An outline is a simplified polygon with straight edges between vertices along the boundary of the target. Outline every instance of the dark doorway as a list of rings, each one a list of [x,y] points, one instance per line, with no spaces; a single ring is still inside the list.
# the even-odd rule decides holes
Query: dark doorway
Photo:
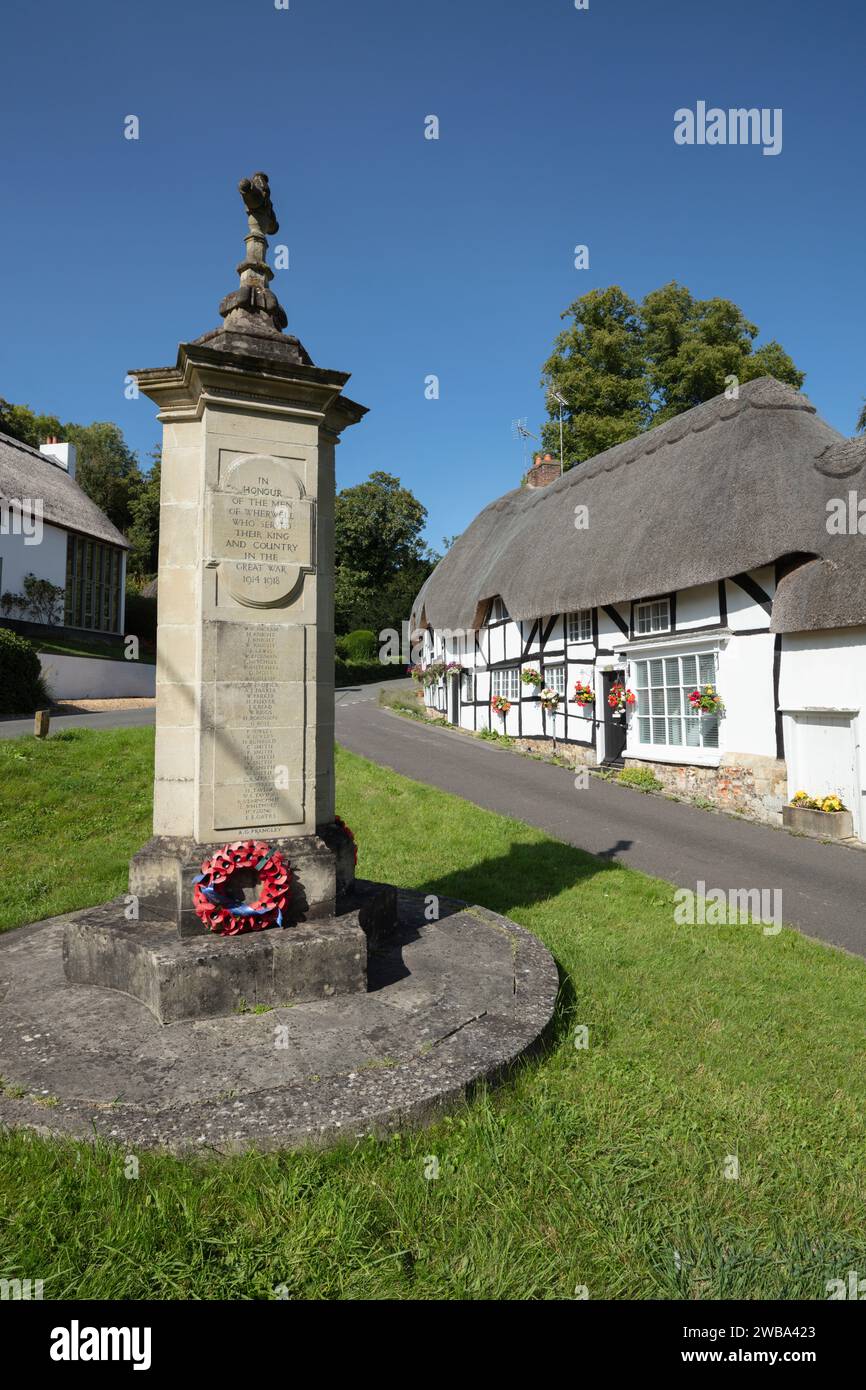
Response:
[[[624,683],[624,671],[615,670],[603,672],[602,692],[603,708],[602,712],[604,744],[604,753],[601,763],[605,765],[620,761],[626,745],[627,738],[626,711],[619,712],[610,708],[608,700],[613,685],[617,682]]]
[[[460,677],[458,673],[447,678],[447,719],[453,725],[459,725],[460,693]]]

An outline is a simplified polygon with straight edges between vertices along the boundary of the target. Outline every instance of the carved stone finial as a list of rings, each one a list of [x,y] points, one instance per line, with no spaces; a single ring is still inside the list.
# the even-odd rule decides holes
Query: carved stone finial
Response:
[[[258,171],[238,184],[248,215],[249,230],[246,239],[246,258],[237,268],[240,278],[240,288],[222,299],[220,307],[226,330],[256,334],[279,335],[287,325],[287,315],[268,286],[274,274],[266,260],[267,236],[275,234],[280,228],[272,205],[268,177],[264,172]]]
[[[266,173],[258,171],[250,178],[241,180],[238,187],[247,210],[250,232],[258,231],[267,236],[276,234],[280,228],[272,205],[268,177]]]

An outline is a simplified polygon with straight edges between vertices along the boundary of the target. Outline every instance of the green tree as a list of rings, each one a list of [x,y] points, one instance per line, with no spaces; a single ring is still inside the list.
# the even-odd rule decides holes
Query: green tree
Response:
[[[131,520],[127,533],[132,549],[129,559],[129,573],[138,580],[156,576],[158,564],[159,516],[161,469],[161,449],[158,445],[151,453],[152,464],[149,472],[142,475],[141,485],[130,503]]]
[[[548,391],[550,418],[542,427],[544,448],[559,454],[559,406],[549,399],[552,389],[562,393],[568,405],[563,409],[565,469],[723,392],[732,376],[742,383],[767,374],[800,389],[805,377],[776,340],[755,347],[758,330],[732,301],[720,298],[697,301],[686,287],[673,282],[647,294],[639,306],[617,286],[592,291],[573,303],[563,315],[572,325],[557,336],[553,353],[543,366],[542,384]]]
[[[121,428],[112,422],[95,422],[88,426],[69,424],[65,425],[63,436],[75,444],[78,451],[76,479],[83,490],[124,534],[131,524],[133,503],[143,485],[143,480],[136,455],[126,443]]]
[[[650,419],[642,327],[637,306],[617,285],[592,291],[575,301],[561,316],[571,324],[556,337],[553,353],[544,364],[542,382],[548,392],[559,391],[569,403],[563,410],[563,451],[569,467],[635,435],[648,426]],[[558,405],[550,403],[551,419],[542,427],[542,445],[558,456],[560,445]]]
[[[857,425],[857,432],[866,431],[866,400],[859,415]]]
[[[62,437],[62,427],[58,418],[51,415],[37,415],[29,406],[12,404],[0,397],[0,431],[36,449],[49,436]]]
[[[799,389],[805,378],[776,340],[757,348],[753,346],[758,330],[732,301],[720,298],[696,301],[686,287],[673,282],[647,294],[641,306],[647,372],[654,424],[658,424],[723,392],[732,376],[742,383],[764,375],[771,375]]]
[[[438,557],[428,551],[422,537],[427,511],[410,490],[403,487],[398,477],[376,470],[367,481],[339,492],[335,504],[335,620],[338,633],[366,627],[378,632],[387,627],[397,628],[407,616],[411,602]]]

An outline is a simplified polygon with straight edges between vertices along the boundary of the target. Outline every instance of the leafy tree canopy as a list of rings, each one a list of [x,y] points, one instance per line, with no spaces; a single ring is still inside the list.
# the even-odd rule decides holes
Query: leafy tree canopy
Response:
[[[616,286],[591,291],[574,302],[562,315],[570,325],[557,336],[553,352],[543,367],[542,386],[561,393],[568,404],[563,408],[564,467],[569,467],[723,392],[733,376],[741,383],[768,374],[799,389],[805,377],[776,340],[755,347],[758,330],[732,301],[720,298],[697,301],[686,287],[673,282],[647,294],[639,305]],[[542,428],[544,447],[559,454],[559,405],[550,401],[550,418]]]
[[[422,537],[427,511],[410,490],[402,486],[398,477],[376,470],[367,481],[339,492],[335,502],[335,620],[338,633],[367,627],[378,633],[385,628],[400,630],[417,592],[439,557],[428,549]]]

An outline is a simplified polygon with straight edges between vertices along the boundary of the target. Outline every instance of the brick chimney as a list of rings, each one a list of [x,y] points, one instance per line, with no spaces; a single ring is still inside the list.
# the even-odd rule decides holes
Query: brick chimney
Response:
[[[525,478],[526,485],[534,488],[543,487],[551,483],[560,477],[562,470],[560,461],[554,458],[549,452],[544,455],[537,454],[532,465]]]
[[[77,454],[76,447],[72,444],[58,441],[56,437],[52,436],[39,446],[40,452],[50,458],[52,462],[58,465],[66,471],[73,480],[76,475],[76,464]]]

